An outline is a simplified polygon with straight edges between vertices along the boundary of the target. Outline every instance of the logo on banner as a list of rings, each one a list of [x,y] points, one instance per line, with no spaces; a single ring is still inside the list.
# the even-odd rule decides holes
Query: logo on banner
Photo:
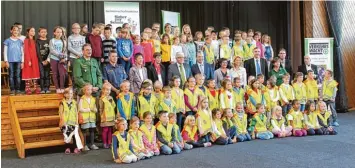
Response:
[[[327,55],[329,52],[329,43],[309,43],[309,54],[312,55]]]

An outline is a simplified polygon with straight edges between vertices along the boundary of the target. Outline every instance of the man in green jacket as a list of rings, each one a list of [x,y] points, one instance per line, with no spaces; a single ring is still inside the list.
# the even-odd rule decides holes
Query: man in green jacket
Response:
[[[89,44],[84,44],[82,48],[83,56],[83,57],[76,59],[73,66],[74,85],[76,88],[79,96],[83,95],[81,90],[82,88],[86,83],[90,83],[93,87],[93,96],[98,96],[99,91],[102,87],[102,75],[99,64],[98,63],[96,59],[91,58],[92,50],[91,45]]]

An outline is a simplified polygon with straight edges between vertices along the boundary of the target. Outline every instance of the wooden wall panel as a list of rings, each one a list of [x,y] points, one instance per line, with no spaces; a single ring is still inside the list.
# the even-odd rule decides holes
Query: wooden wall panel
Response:
[[[1,96],[1,149],[13,149],[16,147],[12,130],[8,113],[9,109],[9,107],[8,96],[3,96],[5,95]]]
[[[355,37],[355,31],[354,27],[355,23],[355,12],[353,8],[355,6],[355,2],[349,1],[338,1],[332,3],[339,3],[341,10],[338,10],[339,14],[341,17],[339,23],[334,25],[341,31],[339,39],[341,51],[343,62],[344,74],[334,74],[337,75],[345,75],[345,81],[338,81],[341,82],[345,82],[346,92],[348,99],[348,107],[355,107],[355,86],[352,81],[353,77],[353,72],[355,72]],[[304,33],[305,38],[321,38],[330,36],[330,26],[328,22],[328,15],[325,1],[316,1],[307,1],[303,2],[303,11],[304,15],[303,19]]]

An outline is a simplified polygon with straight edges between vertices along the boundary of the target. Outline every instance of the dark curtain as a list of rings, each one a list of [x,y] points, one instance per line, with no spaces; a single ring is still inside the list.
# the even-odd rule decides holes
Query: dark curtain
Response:
[[[150,27],[153,22],[162,23],[161,10],[180,12],[181,21],[181,25],[189,24],[193,33],[197,31],[201,31],[204,33],[208,26],[214,26],[216,30],[220,30],[223,27],[229,27],[231,31],[231,39],[234,35],[233,31],[238,29],[246,31],[250,28],[269,34],[272,39],[272,45],[275,51],[282,47],[288,49],[288,40],[287,31],[288,27],[287,18],[287,2],[278,2],[254,1],[250,2],[244,1],[209,1],[205,2],[201,1],[158,1],[152,2],[144,1],[140,3],[141,30],[145,27]]]
[[[189,23],[193,32],[200,30],[204,32],[208,26],[214,26],[217,31],[224,27],[229,27],[231,30],[231,38],[235,29],[246,30],[250,28],[269,34],[272,39],[272,45],[275,51],[282,47],[288,49],[287,24],[287,2],[268,2],[260,1],[256,2],[218,1],[209,1],[205,2],[201,1],[142,1],[140,4],[140,15],[141,31],[146,27],[150,27],[153,22],[162,22],[161,10],[180,12],[181,16],[181,25]],[[70,25],[75,22],[84,23],[88,23],[89,29],[94,22],[104,22],[104,2],[100,1],[51,1],[47,2],[43,1],[2,1],[2,37],[2,41],[10,36],[9,29],[14,22],[19,22],[23,24],[23,29],[22,34],[25,34],[26,27],[33,26],[37,29],[41,26],[48,27],[48,37],[51,38],[53,29],[56,25],[66,26],[70,35]]]
[[[25,35],[27,27],[32,26],[36,28],[37,31],[40,26],[48,28],[48,37],[51,38],[53,34],[53,28],[59,25],[67,28],[67,35],[69,35],[71,31],[71,24],[76,22],[81,23],[88,23],[89,26],[96,22],[104,22],[103,2],[89,1],[39,1],[2,1],[2,21],[1,25],[2,29],[1,35],[2,37],[2,41],[10,36],[9,30],[13,23],[18,22],[22,23],[23,27],[22,34]]]
[[[336,100],[336,106],[339,111],[343,111],[343,112],[348,110],[348,98],[346,92],[346,88],[345,83],[345,79],[344,75],[340,75],[345,73],[344,72],[343,57],[341,49],[342,49],[341,43],[342,39],[342,37],[347,34],[343,34],[342,27],[343,29],[343,17],[345,17],[341,15],[341,10],[345,10],[344,9],[341,3],[344,3],[340,1],[327,1],[326,4],[326,8],[328,17],[328,21],[330,26],[330,35],[335,38],[334,39],[334,53],[333,58],[334,74],[338,74],[334,76],[337,82],[338,81],[339,82],[337,95]]]

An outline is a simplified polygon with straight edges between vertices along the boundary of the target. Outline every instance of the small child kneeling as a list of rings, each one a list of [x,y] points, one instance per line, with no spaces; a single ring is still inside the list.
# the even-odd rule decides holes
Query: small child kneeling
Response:
[[[117,130],[113,135],[112,144],[112,148],[113,158],[116,163],[130,163],[138,161],[138,160],[137,156],[133,154],[132,149],[132,147],[130,143],[131,139],[127,132],[126,133],[127,126],[127,122],[124,118],[120,117],[115,121]]]

